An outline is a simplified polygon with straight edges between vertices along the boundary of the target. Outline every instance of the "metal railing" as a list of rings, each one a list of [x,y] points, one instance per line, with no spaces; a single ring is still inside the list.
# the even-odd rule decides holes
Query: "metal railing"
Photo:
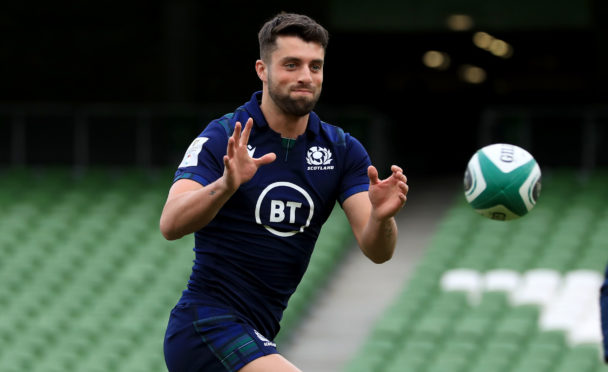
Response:
[[[106,150],[121,151],[124,155],[126,163],[142,167],[174,165],[179,162],[191,139],[197,136],[210,121],[234,110],[239,104],[190,105],[186,104],[138,104],[100,103],[76,105],[54,103],[50,104],[26,103],[28,104],[0,104],[0,164],[18,167],[34,166],[36,162],[32,160],[36,147],[35,143],[41,142],[36,137],[41,128],[60,124],[64,128],[63,135],[54,133],[52,138],[48,138],[50,152],[53,148],[65,152],[69,148],[69,159],[63,159],[64,163],[81,170],[99,162],[99,153]],[[348,130],[358,131],[358,138],[369,145],[378,162],[388,162],[383,139],[387,135],[388,121],[384,116],[370,109],[359,107],[324,107],[317,111],[325,121],[338,124],[356,122]],[[123,121],[130,127],[116,127],[116,138],[109,137],[103,149],[95,146],[95,140],[104,126],[115,126],[116,121]],[[121,136],[128,136],[133,145],[131,149],[119,149],[111,143]],[[344,118],[356,118],[356,120],[344,120]],[[171,134],[180,131],[179,135]]]
[[[583,171],[589,171],[599,166],[608,166],[608,156],[604,150],[608,145],[608,106],[591,105],[587,106],[520,106],[513,105],[509,106],[494,106],[486,108],[482,113],[478,129],[478,143],[480,147],[491,143],[503,141],[516,144],[545,156],[559,158],[559,152],[571,158],[568,165],[575,165]]]

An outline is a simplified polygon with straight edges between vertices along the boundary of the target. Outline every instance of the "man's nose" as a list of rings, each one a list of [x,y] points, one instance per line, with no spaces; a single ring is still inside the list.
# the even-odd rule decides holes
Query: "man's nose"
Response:
[[[301,69],[299,76],[299,79],[298,79],[300,83],[304,83],[308,84],[312,83],[312,73],[308,67]]]

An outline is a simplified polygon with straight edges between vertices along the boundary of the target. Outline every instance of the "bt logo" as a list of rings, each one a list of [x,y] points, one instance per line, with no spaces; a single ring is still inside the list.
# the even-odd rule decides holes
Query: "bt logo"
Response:
[[[302,203],[295,202],[289,201],[285,203],[279,200],[272,200],[271,205],[270,222],[283,222],[285,219],[285,215],[284,211],[286,206],[290,209],[289,217],[290,215],[289,222],[291,224],[295,223],[296,209],[301,207]]]
[[[314,214],[314,202],[308,193],[301,187],[292,183],[280,181],[270,184],[264,189],[258,198],[255,210],[255,214],[256,222],[273,234],[282,237],[288,237],[304,231],[305,228],[309,226]],[[280,226],[284,227],[279,229]]]

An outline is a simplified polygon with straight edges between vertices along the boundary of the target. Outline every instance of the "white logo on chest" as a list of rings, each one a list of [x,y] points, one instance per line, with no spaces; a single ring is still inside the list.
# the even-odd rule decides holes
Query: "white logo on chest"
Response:
[[[331,151],[323,147],[315,146],[311,146],[307,152],[306,161],[309,166],[306,170],[330,170],[334,169],[334,165],[330,165],[333,160]]]
[[[250,157],[253,157],[254,153],[256,149],[256,147],[252,147],[251,145],[247,145],[247,151]]]
[[[308,193],[301,187],[292,183],[280,181],[270,184],[264,189],[258,198],[255,210],[255,217],[257,223],[264,226],[264,228],[273,234],[282,237],[288,237],[304,231],[305,228],[309,226],[314,214],[314,202]],[[304,197],[309,206],[309,212],[304,224],[298,224],[297,212],[302,212],[303,203],[297,201],[284,199],[280,200],[275,198],[278,193],[273,193],[269,202],[269,215],[264,220],[274,224],[280,223],[294,225],[297,229],[295,230],[281,231],[262,222],[262,218],[261,214],[263,202],[266,197],[272,190],[278,188],[288,188],[287,192],[280,193],[287,196],[295,190],[297,194]],[[304,220],[301,217],[300,221]]]

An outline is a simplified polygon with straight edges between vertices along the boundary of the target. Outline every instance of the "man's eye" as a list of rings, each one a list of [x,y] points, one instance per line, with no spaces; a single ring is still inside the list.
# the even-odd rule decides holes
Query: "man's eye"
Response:
[[[314,71],[320,71],[322,68],[322,66],[320,65],[312,65],[311,69]]]
[[[289,69],[293,69],[296,68],[296,64],[294,63],[287,63],[289,64],[285,64],[285,67]]]

